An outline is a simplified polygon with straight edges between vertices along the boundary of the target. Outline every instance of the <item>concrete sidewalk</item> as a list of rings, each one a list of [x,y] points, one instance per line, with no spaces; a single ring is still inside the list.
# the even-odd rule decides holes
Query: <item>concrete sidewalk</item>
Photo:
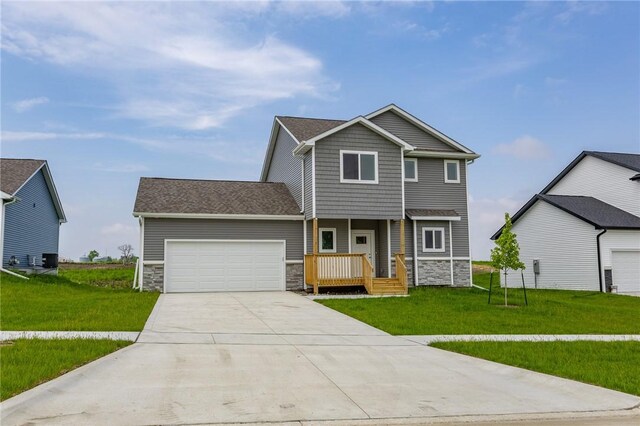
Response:
[[[62,424],[178,424],[258,422],[293,422],[308,424],[331,421],[341,424],[395,424],[443,422],[447,419],[497,421],[585,418],[614,421],[618,419],[638,421],[640,398],[622,393],[427,347],[403,338],[395,337],[292,293],[227,294],[162,295],[137,343],[0,404],[2,425],[33,423]]]

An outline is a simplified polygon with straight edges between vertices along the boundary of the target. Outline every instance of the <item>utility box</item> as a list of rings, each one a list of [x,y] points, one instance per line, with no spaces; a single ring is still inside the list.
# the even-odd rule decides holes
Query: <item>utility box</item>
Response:
[[[533,270],[534,274],[539,275],[540,273],[540,260],[538,259],[533,259]]]

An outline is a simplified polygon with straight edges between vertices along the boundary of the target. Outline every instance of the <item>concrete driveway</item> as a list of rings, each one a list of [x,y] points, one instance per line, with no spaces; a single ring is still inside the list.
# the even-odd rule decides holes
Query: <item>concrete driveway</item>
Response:
[[[162,294],[137,343],[2,403],[0,407],[2,425],[33,423],[60,424],[183,424],[338,420],[346,423],[418,423],[438,421],[487,421],[573,417],[582,418],[605,415],[627,422],[637,420],[639,398],[613,391],[430,348],[387,334],[293,293],[226,293],[222,294]]]

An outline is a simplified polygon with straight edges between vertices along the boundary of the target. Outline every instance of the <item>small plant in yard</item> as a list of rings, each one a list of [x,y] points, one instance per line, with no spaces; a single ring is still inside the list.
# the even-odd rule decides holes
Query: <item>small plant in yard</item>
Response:
[[[500,236],[495,242],[496,246],[491,251],[491,261],[494,268],[503,271],[505,280],[504,284],[505,294],[504,302],[506,307],[508,305],[507,282],[508,270],[521,270],[525,269],[525,264],[519,259],[519,245],[517,241],[516,236],[511,230],[512,226],[511,219],[508,213],[505,213],[505,224]]]

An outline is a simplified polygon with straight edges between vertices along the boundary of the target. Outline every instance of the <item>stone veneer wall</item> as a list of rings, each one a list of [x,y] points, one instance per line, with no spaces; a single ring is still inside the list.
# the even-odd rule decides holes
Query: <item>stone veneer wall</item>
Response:
[[[418,277],[420,285],[451,286],[451,269],[450,260],[446,258],[442,260],[418,260]],[[454,287],[467,287],[471,285],[470,278],[470,262],[467,260],[453,260]]]
[[[164,271],[164,265],[143,265],[143,291],[163,291]]]
[[[301,263],[294,264],[286,264],[286,290],[303,290],[304,270],[304,265]]]

